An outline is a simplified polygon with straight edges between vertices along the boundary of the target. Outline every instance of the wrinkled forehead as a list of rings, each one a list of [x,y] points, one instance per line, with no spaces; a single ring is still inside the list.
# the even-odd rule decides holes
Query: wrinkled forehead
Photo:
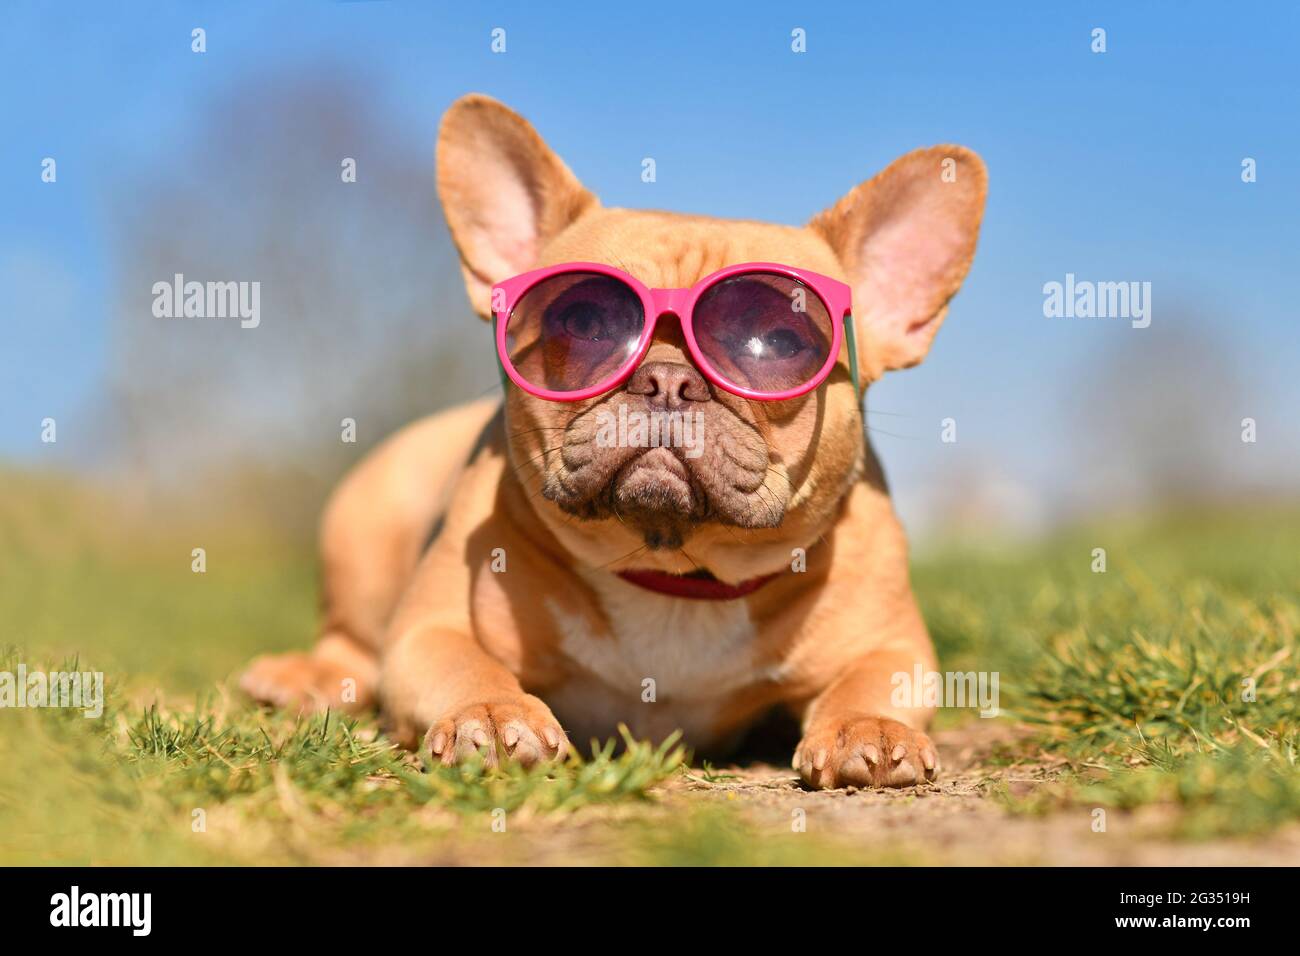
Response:
[[[599,262],[624,270],[652,288],[684,288],[725,267],[743,262],[772,262],[806,269],[839,278],[843,271],[830,247],[816,234],[803,228],[756,222],[619,209],[601,209],[582,217],[540,250],[539,267],[577,261]]]

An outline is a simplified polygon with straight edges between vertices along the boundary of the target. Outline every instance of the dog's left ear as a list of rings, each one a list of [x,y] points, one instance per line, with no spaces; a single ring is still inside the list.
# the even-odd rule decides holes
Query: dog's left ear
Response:
[[[847,272],[851,286],[860,365],[867,380],[875,380],[886,370],[910,367],[922,361],[947,311],[947,304],[964,280],[973,258],[987,191],[987,171],[977,154],[961,146],[937,146],[908,153],[811,220],[808,227],[828,241]]]

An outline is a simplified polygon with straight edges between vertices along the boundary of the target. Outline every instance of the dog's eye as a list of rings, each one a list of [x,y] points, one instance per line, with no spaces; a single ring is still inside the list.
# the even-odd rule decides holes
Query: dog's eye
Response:
[[[779,328],[768,331],[762,338],[763,348],[758,357],[779,359],[790,358],[800,353],[806,347],[804,342],[797,332],[788,328]]]
[[[709,288],[696,303],[692,317],[697,341],[704,357],[719,375],[739,385],[762,392],[783,392],[805,383],[826,364],[834,331],[824,302],[798,281],[774,274],[754,273],[727,279]]]
[[[560,323],[570,337],[586,341],[601,341],[609,337],[604,317],[604,310],[595,303],[581,301],[568,304],[559,315]]]
[[[740,357],[758,360],[775,360],[792,358],[807,349],[807,344],[797,331],[787,327],[779,327],[741,337],[731,335],[723,337],[723,342],[732,352]]]

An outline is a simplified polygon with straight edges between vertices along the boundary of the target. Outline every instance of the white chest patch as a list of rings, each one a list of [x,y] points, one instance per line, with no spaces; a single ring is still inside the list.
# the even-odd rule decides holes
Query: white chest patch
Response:
[[[583,615],[566,612],[557,600],[548,597],[545,604],[561,635],[560,651],[574,664],[575,677],[546,698],[563,725],[584,751],[589,736],[612,737],[619,723],[626,723],[638,738],[661,738],[680,727],[689,743],[705,747],[712,741],[717,714],[727,696],[759,678],[754,661],[754,630],[745,601],[690,600],[651,593],[607,574],[590,579],[613,627],[611,634],[595,633]]]

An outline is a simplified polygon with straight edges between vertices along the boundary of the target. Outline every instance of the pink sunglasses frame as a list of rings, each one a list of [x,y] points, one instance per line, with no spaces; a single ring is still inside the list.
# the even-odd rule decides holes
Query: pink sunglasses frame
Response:
[[[856,382],[857,373],[850,313],[851,288],[839,280],[806,270],[773,263],[755,262],[733,265],[710,274],[688,289],[652,289],[624,271],[601,263],[570,262],[522,273],[494,285],[491,300],[494,306],[494,331],[499,362],[509,380],[531,395],[550,401],[575,402],[598,396],[622,385],[641,364],[653,340],[658,319],[669,312],[678,318],[691,356],[697,368],[711,384],[743,398],[761,401],[780,401],[801,397],[822,385],[837,362],[847,328],[850,341],[850,367]],[[832,343],[826,362],[810,380],[795,388],[776,392],[759,392],[729,381],[715,370],[703,354],[695,338],[692,321],[694,307],[702,295],[719,282],[746,273],[768,273],[795,279],[813,291],[828,309],[832,326]],[[636,351],[615,373],[598,383],[575,391],[554,391],[526,382],[510,361],[506,341],[509,317],[524,295],[539,283],[551,277],[579,272],[594,273],[620,280],[639,296],[646,320]]]

